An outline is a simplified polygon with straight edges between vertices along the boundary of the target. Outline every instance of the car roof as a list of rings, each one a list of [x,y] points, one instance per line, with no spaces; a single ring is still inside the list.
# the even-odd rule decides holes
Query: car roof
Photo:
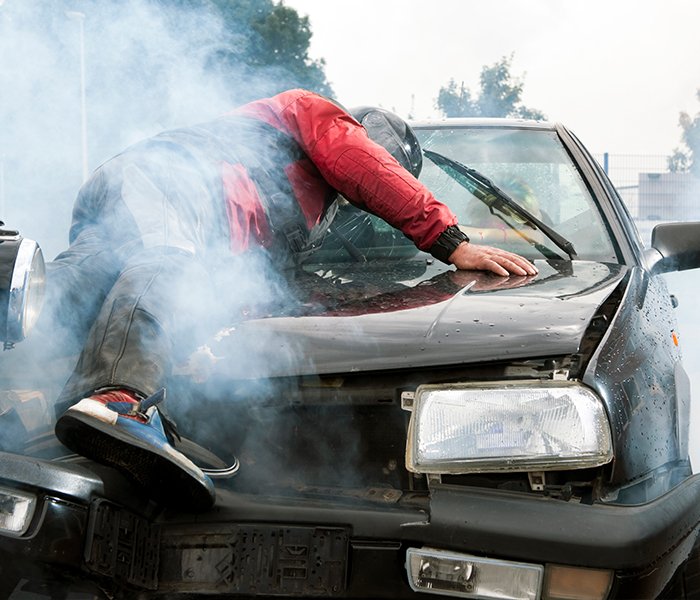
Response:
[[[520,128],[546,130],[551,131],[556,129],[557,124],[553,122],[511,118],[444,118],[440,119],[410,120],[411,127],[418,128],[443,128],[466,127]]]

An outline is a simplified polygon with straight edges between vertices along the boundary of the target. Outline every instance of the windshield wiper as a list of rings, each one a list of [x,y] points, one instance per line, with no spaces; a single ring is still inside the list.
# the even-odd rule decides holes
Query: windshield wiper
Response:
[[[573,260],[577,255],[572,243],[520,205],[488,178],[478,171],[434,151],[424,150],[424,155],[477,198],[486,204],[491,211],[497,210],[505,214],[514,214],[538,229],[548,237],[556,246],[562,250]]]

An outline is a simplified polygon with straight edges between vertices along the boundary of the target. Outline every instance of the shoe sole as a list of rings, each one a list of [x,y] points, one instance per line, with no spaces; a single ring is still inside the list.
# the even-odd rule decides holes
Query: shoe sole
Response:
[[[55,432],[59,441],[71,450],[87,458],[117,469],[145,490],[151,498],[163,504],[193,511],[205,511],[214,505],[214,495],[195,476],[190,474],[165,453],[150,445],[140,444],[138,440],[121,432],[118,428],[77,412],[69,410],[61,416],[56,425]]]

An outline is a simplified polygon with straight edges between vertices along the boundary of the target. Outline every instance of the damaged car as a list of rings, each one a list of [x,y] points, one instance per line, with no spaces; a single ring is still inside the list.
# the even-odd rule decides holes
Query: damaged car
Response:
[[[181,429],[175,445],[205,469],[217,485],[216,505],[197,515],[157,505],[114,470],[69,453],[53,436],[55,388],[19,386],[15,373],[1,372],[0,419],[0,590],[3,598],[149,598],[250,597],[411,598],[424,595],[489,599],[691,598],[700,593],[700,476],[694,475],[689,458],[690,384],[683,366],[673,298],[661,273],[700,267],[700,223],[667,223],[656,226],[650,247],[644,246],[623,203],[608,177],[577,138],[562,125],[529,120],[450,120],[414,123],[425,157],[420,179],[455,212],[468,238],[512,251],[533,260],[540,273],[530,278],[458,270],[434,260],[381,220],[342,202],[325,239],[286,278],[286,303],[273,293],[180,364],[167,392],[178,399],[168,410]],[[36,312],[43,273],[39,248],[15,231],[3,230],[0,240],[1,329],[6,349],[21,343]]]

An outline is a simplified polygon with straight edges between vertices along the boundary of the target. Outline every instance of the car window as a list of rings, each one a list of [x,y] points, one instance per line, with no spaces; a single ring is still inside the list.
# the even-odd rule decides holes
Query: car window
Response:
[[[433,151],[478,171],[492,181],[524,208],[572,242],[579,259],[617,262],[617,256],[600,212],[580,174],[554,131],[508,128],[442,127],[438,128],[418,128],[416,132],[424,150]],[[448,204],[458,217],[462,228],[473,240],[505,248],[534,259],[543,257],[532,241],[548,247],[558,254],[563,254],[545,235],[523,222],[491,209],[475,197],[455,178],[426,157],[420,178],[442,202]]]

